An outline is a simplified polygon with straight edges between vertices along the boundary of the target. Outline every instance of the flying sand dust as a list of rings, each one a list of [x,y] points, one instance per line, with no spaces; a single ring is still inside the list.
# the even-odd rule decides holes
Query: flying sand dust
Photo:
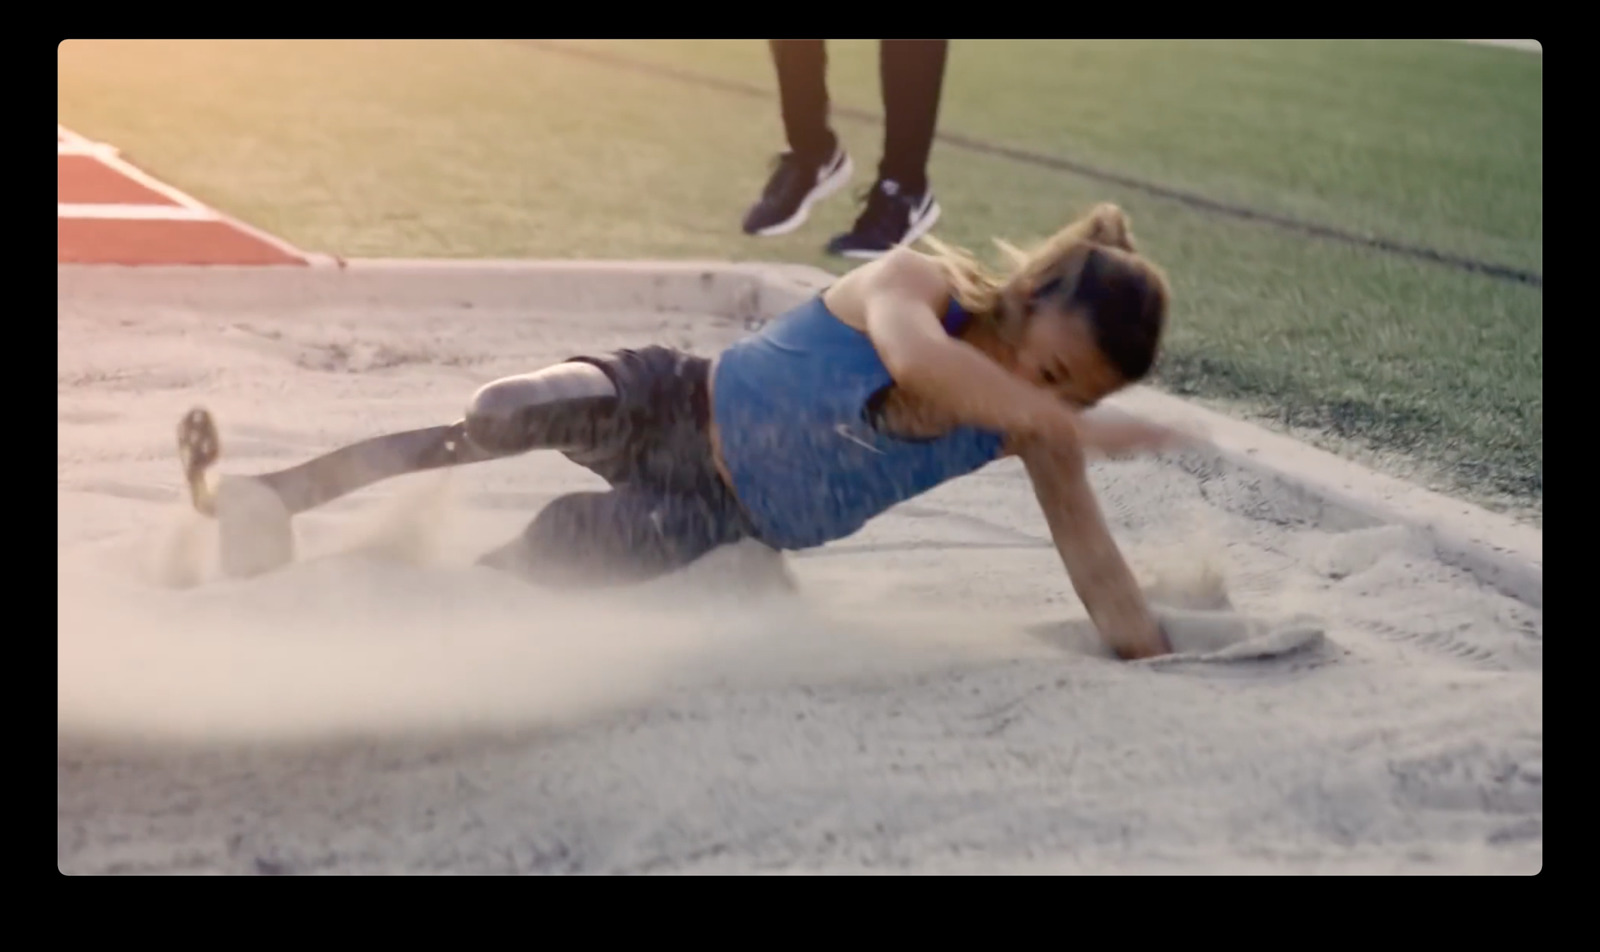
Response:
[[[879,665],[943,664],[985,647],[983,618],[919,617],[907,611],[874,612],[870,621],[823,617],[807,600],[772,585],[777,564],[754,546],[719,551],[672,580],[623,591],[560,593],[534,588],[501,573],[472,566],[468,539],[451,548],[447,529],[455,512],[447,476],[427,480],[302,551],[301,561],[264,576],[239,581],[220,576],[216,522],[185,511],[141,563],[142,577],[63,569],[59,600],[59,720],[62,731],[148,740],[271,741],[363,734],[467,731],[553,724],[644,702],[658,692],[733,676],[742,681],[864,675]],[[1151,590],[1168,608],[1175,646],[1191,652],[1291,650],[1321,629],[1267,630],[1230,612],[1223,578],[1212,561],[1174,562]],[[1095,639],[1085,620],[1079,627],[1080,647],[1094,654]]]
[[[219,576],[215,522],[185,511],[136,566],[126,557],[88,572],[83,565],[63,565],[59,593],[59,721],[62,732],[154,741],[249,741],[304,740],[353,734],[453,732],[552,724],[646,701],[656,692],[721,678],[859,675],[881,662],[905,666],[904,650],[914,643],[922,660],[939,663],[941,647],[961,649],[960,629],[945,622],[946,641],[928,618],[915,621],[915,638],[896,637],[896,624],[857,625],[818,616],[804,600],[770,585],[773,562],[742,546],[716,553],[669,583],[598,593],[551,593],[470,563],[471,545],[452,551],[445,536],[452,507],[445,479],[434,479],[304,550],[300,561],[268,575],[238,581]]]

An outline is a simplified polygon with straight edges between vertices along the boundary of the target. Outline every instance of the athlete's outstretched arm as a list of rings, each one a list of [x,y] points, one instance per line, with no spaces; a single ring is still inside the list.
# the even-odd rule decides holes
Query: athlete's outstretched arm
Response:
[[[1111,533],[1089,480],[1084,452],[1071,441],[1034,439],[1020,442],[1015,447],[1030,478],[1071,583],[1104,641],[1124,660],[1171,653],[1171,646]]]

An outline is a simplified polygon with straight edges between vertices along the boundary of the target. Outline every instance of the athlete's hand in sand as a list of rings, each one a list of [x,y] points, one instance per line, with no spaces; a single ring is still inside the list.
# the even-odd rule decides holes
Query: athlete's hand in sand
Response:
[[[1091,487],[1086,468],[1088,453],[1073,414],[1062,414],[1063,422],[1020,444],[1021,457],[1071,583],[1104,641],[1120,658],[1131,660],[1171,653],[1171,647],[1136,578],[1119,549]]]

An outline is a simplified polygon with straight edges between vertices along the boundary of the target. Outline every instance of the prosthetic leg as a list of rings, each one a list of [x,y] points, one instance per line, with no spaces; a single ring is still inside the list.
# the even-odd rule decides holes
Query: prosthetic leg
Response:
[[[212,476],[210,471],[221,455],[217,426],[208,410],[197,408],[184,415],[177,428],[178,450],[192,504],[198,512],[218,519],[223,570],[232,577],[247,577],[280,567],[294,558],[292,517],[379,481],[412,473],[497,459],[542,449],[559,450],[580,463],[620,454],[628,437],[628,423],[618,411],[618,394],[608,375],[592,364],[570,360],[529,374],[499,379],[479,389],[469,401],[464,418],[452,424],[387,434],[347,446],[286,469],[252,476]]]

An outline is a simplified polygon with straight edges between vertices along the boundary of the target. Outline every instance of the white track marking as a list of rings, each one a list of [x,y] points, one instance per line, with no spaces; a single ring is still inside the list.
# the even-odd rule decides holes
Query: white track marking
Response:
[[[113,220],[211,221],[221,221],[221,216],[205,207],[200,209],[163,205],[129,204],[58,203],[58,218]]]
[[[99,157],[107,155],[114,155],[118,152],[114,147],[106,144],[63,142],[58,140],[58,156],[80,156]]]
[[[88,146],[95,145],[90,140],[70,130],[58,123],[58,144],[70,144],[80,146]]]

